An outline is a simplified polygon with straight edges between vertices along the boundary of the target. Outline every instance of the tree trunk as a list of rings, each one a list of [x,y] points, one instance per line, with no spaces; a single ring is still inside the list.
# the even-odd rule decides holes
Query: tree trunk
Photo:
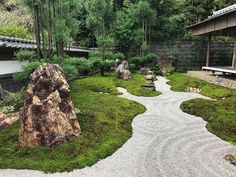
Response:
[[[49,55],[48,53],[49,60],[51,60],[53,56],[53,48],[52,44],[53,46],[52,37],[52,18],[51,5],[50,0],[47,0],[48,8],[48,51]]]
[[[1,85],[1,82],[0,84],[0,99],[4,100],[5,98],[4,90],[3,89]]]
[[[64,37],[63,37],[58,41],[60,41],[59,44],[59,56],[62,58],[64,58]],[[62,20],[63,20],[63,7],[62,9],[61,4],[62,6],[61,1],[58,2],[60,2],[59,7],[59,19]]]
[[[42,57],[41,48],[41,43],[40,28],[40,24],[39,13],[39,9],[38,5],[34,6],[36,5],[31,5],[33,6],[32,9],[33,7],[34,21],[35,28],[34,32],[35,30],[35,35],[37,46],[37,58],[39,61]]]
[[[144,23],[145,27],[145,43],[147,43],[147,23],[146,22]]]
[[[149,49],[148,51],[150,52],[151,40],[151,23],[149,21],[149,40],[148,38],[149,42],[148,40],[149,46],[148,50]]]
[[[101,76],[104,76],[104,69],[105,71],[104,66],[100,66],[100,70]]]
[[[64,43],[62,42],[60,42],[59,47],[59,56],[62,58],[64,58]]]
[[[56,54],[59,54],[59,47],[58,42],[54,39],[55,44]],[[53,18],[56,18],[56,12],[55,3],[52,4],[53,8],[52,6],[53,10],[53,14],[52,12],[53,15]],[[56,32],[55,25],[53,25],[53,29],[54,33]]]

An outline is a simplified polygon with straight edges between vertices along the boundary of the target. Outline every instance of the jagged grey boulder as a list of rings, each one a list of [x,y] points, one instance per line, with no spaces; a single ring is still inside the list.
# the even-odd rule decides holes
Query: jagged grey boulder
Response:
[[[79,136],[81,131],[79,123],[77,119],[75,110],[70,94],[69,86],[61,68],[57,65],[49,64],[44,64],[39,66],[35,72],[31,74],[30,82],[27,88],[26,93],[24,100],[24,105],[20,112],[20,116],[21,126],[19,134],[19,146],[23,147],[54,146],[69,140],[75,136]]]
[[[126,80],[132,79],[132,75],[130,71],[129,70],[128,62],[126,61],[124,61],[116,68],[115,73],[116,77],[121,79]]]
[[[141,68],[139,72],[141,73],[139,74],[148,75],[151,70],[149,69],[151,68],[146,67],[142,67],[144,68]]]

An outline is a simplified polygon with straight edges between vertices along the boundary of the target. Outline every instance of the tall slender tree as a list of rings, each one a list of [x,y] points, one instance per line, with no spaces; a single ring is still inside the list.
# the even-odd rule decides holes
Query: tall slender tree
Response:
[[[94,30],[94,32],[97,42],[102,61],[106,60],[105,59],[105,53],[108,47],[109,47],[113,44],[113,40],[111,37],[111,27],[114,21],[113,18],[113,12],[114,14],[113,7],[113,0],[89,0],[87,1],[86,2],[86,9],[88,14],[87,17],[87,25]],[[101,73],[101,75],[104,75],[104,68],[103,64],[102,63],[100,67]]]
[[[29,6],[32,12],[34,19],[35,35],[37,43],[37,48],[38,58],[41,58],[43,53],[43,57],[47,60],[53,59],[54,52],[63,59],[64,56],[64,49],[66,45],[71,44],[72,40],[72,36],[77,32],[78,28],[78,22],[76,19],[77,11],[80,4],[80,0],[69,0],[71,1],[63,0],[25,0],[27,6]]]
[[[149,35],[150,37],[151,25],[152,24],[154,17],[155,19],[155,13],[153,9],[151,7],[149,2],[147,1],[139,1],[136,8],[137,10],[136,9],[137,16],[137,20],[142,24],[142,28],[144,36],[143,35],[142,43],[143,49],[141,49],[141,55],[143,55],[143,51],[145,47],[146,49],[148,38]],[[150,42],[150,38],[149,36],[149,40]]]

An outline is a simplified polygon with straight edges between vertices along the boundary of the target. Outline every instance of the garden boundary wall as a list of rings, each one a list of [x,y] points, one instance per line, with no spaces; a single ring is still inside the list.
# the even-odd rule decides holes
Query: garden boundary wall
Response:
[[[159,57],[164,54],[166,54],[173,55],[176,59],[177,57],[177,69],[182,71],[189,70],[197,70],[201,69],[202,66],[205,66],[207,53],[207,43],[199,42],[191,43],[193,42],[180,42],[178,43],[152,43],[149,48],[150,52],[155,53]],[[210,67],[211,66],[231,66],[232,64],[232,59],[234,42],[212,42],[211,49]]]
[[[5,90],[12,92],[15,92],[20,91],[20,90],[22,86],[22,84],[18,81],[14,81],[13,77],[11,76],[13,75],[8,75],[10,76],[0,77],[0,83],[4,91]]]

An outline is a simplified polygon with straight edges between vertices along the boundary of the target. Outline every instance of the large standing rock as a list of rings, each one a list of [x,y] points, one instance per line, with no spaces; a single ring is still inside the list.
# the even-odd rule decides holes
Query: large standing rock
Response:
[[[79,136],[81,131],[79,123],[78,123],[73,103],[70,94],[69,86],[66,80],[61,68],[57,65],[49,64],[44,64],[39,67],[35,72],[31,74],[31,79],[27,89],[24,101],[24,105],[20,113],[21,128],[19,135],[19,146],[25,147],[46,146],[53,146],[61,143],[71,139],[72,137]]]
[[[132,78],[132,75],[130,71],[129,70],[128,62],[127,61],[123,61],[117,68],[115,72],[116,76],[117,77],[124,80],[128,80]]]

